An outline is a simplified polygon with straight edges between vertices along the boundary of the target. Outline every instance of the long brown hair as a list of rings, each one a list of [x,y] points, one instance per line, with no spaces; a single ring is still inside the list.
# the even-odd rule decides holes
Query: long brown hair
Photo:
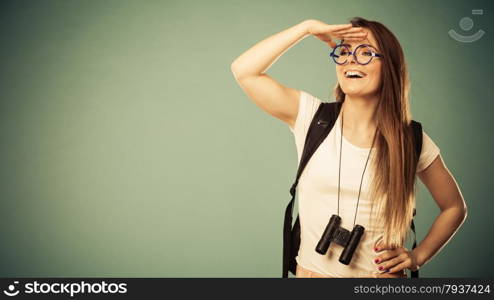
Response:
[[[415,153],[412,137],[413,133],[410,126],[412,118],[410,113],[408,92],[410,87],[407,69],[402,48],[399,42],[393,33],[381,23],[364,19],[356,16],[350,21],[354,27],[365,27],[372,32],[383,55],[382,61],[381,80],[379,91],[379,101],[374,114],[377,124],[375,157],[373,164],[374,174],[370,190],[370,198],[377,207],[377,219],[384,227],[383,244],[392,247],[403,246],[407,236],[413,214],[415,199],[415,177],[418,157]],[[334,90],[336,101],[344,102],[345,95],[338,83]]]

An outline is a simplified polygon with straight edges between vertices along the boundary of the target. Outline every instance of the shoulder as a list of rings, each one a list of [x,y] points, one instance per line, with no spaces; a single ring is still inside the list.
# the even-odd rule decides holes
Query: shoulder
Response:
[[[312,119],[317,110],[323,101],[317,97],[310,93],[300,89],[300,96],[298,106],[298,112],[293,126],[288,126],[291,131],[295,134],[300,134],[304,135],[308,125]]]
[[[417,166],[417,173],[422,171],[426,169],[434,160],[440,153],[440,149],[437,144],[433,140],[426,132],[425,130],[422,130],[422,147],[421,152]]]
[[[301,102],[303,102],[307,105],[317,106],[318,107],[323,101],[317,97],[310,93],[306,91],[302,90],[300,90],[300,98]],[[309,108],[310,108],[310,106],[306,106]]]

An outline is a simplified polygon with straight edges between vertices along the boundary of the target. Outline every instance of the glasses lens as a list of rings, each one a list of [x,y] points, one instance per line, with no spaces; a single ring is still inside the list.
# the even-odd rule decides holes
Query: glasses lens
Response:
[[[365,64],[369,63],[372,59],[373,57],[373,53],[375,53],[375,50],[372,48],[368,46],[363,46],[356,49],[356,53],[355,53],[357,61],[361,64]]]
[[[349,51],[347,47],[342,45],[339,45],[334,49],[333,58],[336,63],[341,64],[345,63],[348,57],[349,53]]]

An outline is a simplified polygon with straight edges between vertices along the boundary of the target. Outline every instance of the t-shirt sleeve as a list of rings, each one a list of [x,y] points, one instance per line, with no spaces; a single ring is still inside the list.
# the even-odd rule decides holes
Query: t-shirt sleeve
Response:
[[[313,117],[319,106],[322,101],[316,97],[300,89],[300,96],[299,103],[298,112],[295,123],[293,129],[289,124],[288,126],[291,132],[294,134],[296,142],[302,146],[305,142],[305,138],[311,122]]]
[[[426,169],[434,160],[439,154],[440,153],[440,149],[439,148],[430,137],[426,134],[424,130],[423,131],[423,136],[422,149],[421,153],[417,167],[417,173],[422,171]]]

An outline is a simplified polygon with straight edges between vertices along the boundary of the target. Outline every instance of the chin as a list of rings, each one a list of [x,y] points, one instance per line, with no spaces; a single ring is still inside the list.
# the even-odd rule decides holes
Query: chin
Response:
[[[344,95],[355,96],[363,96],[367,94],[369,94],[361,89],[362,88],[346,87],[347,88],[342,87],[342,91],[346,94]]]
[[[371,90],[363,88],[363,87],[348,85],[340,85],[341,88],[344,94],[349,96],[356,97],[361,97],[374,95],[376,91]]]

